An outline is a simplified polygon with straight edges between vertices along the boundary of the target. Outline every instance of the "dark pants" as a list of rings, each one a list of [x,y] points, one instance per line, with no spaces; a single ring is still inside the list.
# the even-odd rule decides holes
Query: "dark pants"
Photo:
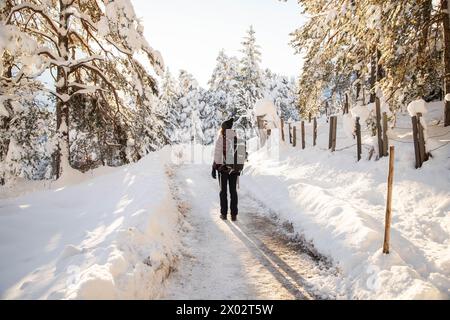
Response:
[[[221,186],[220,196],[221,214],[227,215],[228,209],[227,188],[229,185],[230,199],[230,209],[232,215],[238,215],[238,197],[236,189],[237,182],[238,176],[237,174],[231,174],[223,172],[219,174]]]

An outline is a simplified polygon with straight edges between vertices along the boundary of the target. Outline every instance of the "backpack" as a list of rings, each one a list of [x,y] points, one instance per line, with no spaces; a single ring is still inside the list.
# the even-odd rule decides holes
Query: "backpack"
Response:
[[[222,138],[223,140],[223,164],[220,171],[228,173],[235,173],[240,174],[244,167],[244,163],[246,160],[246,146],[245,141],[238,141],[239,139],[235,136],[233,140],[233,147],[232,151],[233,159],[232,163],[226,163],[227,156],[226,143],[226,135],[224,134]]]

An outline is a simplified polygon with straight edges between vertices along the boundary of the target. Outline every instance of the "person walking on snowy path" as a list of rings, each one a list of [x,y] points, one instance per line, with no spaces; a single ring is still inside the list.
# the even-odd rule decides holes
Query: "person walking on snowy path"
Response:
[[[227,189],[229,186],[230,198],[230,202],[231,220],[236,222],[238,213],[238,203],[237,186],[239,177],[243,167],[243,160],[239,161],[240,156],[238,151],[237,136],[234,130],[232,130],[234,120],[232,118],[222,123],[221,129],[215,142],[214,153],[214,161],[212,167],[212,175],[213,179],[217,179],[217,172],[219,173],[220,199],[221,214],[220,217],[223,220],[227,220],[228,206]]]

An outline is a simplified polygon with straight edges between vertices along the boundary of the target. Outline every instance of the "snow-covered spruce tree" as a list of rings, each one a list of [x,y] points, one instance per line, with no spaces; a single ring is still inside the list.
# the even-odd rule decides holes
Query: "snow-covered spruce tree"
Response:
[[[204,90],[199,87],[198,83],[191,74],[184,70],[181,70],[179,76],[179,87],[180,97],[178,101],[178,127],[180,128],[177,140],[182,143],[194,142],[197,143],[203,143],[204,138],[202,130],[202,126],[200,116],[200,111],[202,107],[202,99]]]
[[[0,96],[0,184],[11,182],[16,178],[21,178],[32,180],[50,178],[51,174],[51,157],[53,149],[49,147],[50,140],[53,135],[54,124],[52,122],[52,115],[49,110],[50,102],[38,94],[39,87],[32,89],[32,86],[28,86],[19,90],[8,96],[15,98],[7,103],[8,107],[4,108],[2,104],[7,95]]]
[[[219,127],[224,118],[224,116],[220,108],[223,101],[218,100],[217,92],[211,90],[203,91],[202,99],[200,104],[200,108],[199,112],[202,125],[202,130],[204,139],[203,142],[206,145],[212,144],[216,138]]]
[[[131,137],[127,143],[130,151],[127,158],[136,161],[148,154],[161,148],[161,147],[170,143],[169,137],[166,132],[166,128],[167,122],[164,114],[154,107],[158,104],[157,97],[153,95],[141,100],[143,101],[138,104],[138,110],[134,114],[134,118],[136,121],[136,125],[132,128]]]
[[[214,69],[210,80],[209,81],[209,89],[210,93],[208,94],[210,103],[214,105],[217,110],[222,115],[221,119],[224,119],[233,114],[238,103],[237,96],[238,91],[237,91],[239,83],[238,81],[239,77],[239,60],[235,57],[227,56],[224,50],[221,50],[216,60],[216,65]]]
[[[17,72],[17,61],[31,59],[39,44],[33,39],[13,26],[8,26],[0,23],[0,55],[2,59],[0,65],[0,184],[4,184],[16,177],[31,179],[39,179],[47,176],[47,168],[49,164],[49,156],[52,150],[48,148],[48,141],[52,135],[53,127],[48,106],[52,103],[51,98],[38,94],[42,89],[41,83],[32,79],[37,71],[31,66]],[[0,21],[4,21],[9,14],[13,5],[11,1],[5,1],[0,4]]]
[[[177,139],[177,134],[179,131],[179,102],[180,94],[178,85],[176,81],[173,77],[168,68],[167,68],[161,84],[159,99],[159,109],[161,113],[164,117],[165,125],[165,133],[168,138],[169,142],[173,144],[179,142]]]
[[[262,72],[259,65],[261,61],[261,54],[259,47],[256,43],[255,32],[251,25],[242,43],[243,48],[242,49],[243,56],[240,62],[239,76],[238,78],[237,103],[234,110],[237,118],[236,124],[240,125],[247,130],[253,127],[255,121],[253,113],[253,108],[257,100],[261,99],[263,97],[264,87]]]
[[[268,69],[264,70],[265,86],[265,97],[272,100],[277,108],[278,114],[286,121],[290,119],[295,121],[299,120],[298,103],[298,97],[297,92],[296,81],[285,76],[281,76],[272,72]]]
[[[160,72],[163,63],[160,55],[149,46],[142,34],[142,26],[138,23],[132,6],[129,0],[104,1],[86,0],[29,0],[25,1],[9,0],[9,13],[2,22],[14,27],[21,33],[26,33],[41,46],[32,56],[16,61],[16,74],[24,74],[24,69],[35,67],[42,73],[47,70],[55,78],[55,89],[51,92],[57,97],[56,110],[56,119],[57,135],[54,162],[55,176],[60,177],[63,168],[69,168],[69,123],[70,111],[77,106],[71,102],[76,95],[93,94],[101,100],[97,107],[102,108],[102,115],[106,122],[113,127],[115,132],[134,132],[128,128],[134,125],[133,109],[145,102],[136,100],[145,86],[156,90],[156,83],[147,70],[133,57],[138,53],[145,57],[149,66]],[[123,144],[128,144],[121,133],[121,151],[123,155]]]

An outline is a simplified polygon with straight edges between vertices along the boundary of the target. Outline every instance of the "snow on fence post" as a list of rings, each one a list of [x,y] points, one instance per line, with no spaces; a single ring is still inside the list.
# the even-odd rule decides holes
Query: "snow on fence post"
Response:
[[[317,121],[316,117],[314,117],[313,122],[313,146],[316,146],[317,138]]]
[[[383,254],[389,254],[390,235],[391,219],[392,196],[393,189],[394,167],[394,161],[395,151],[394,146],[391,146],[390,149],[389,167],[387,191],[386,213],[385,218],[385,229],[383,249]]]
[[[302,143],[302,149],[305,149],[306,145],[305,136],[305,122],[303,121],[301,121],[301,127]]]
[[[418,129],[418,125],[417,116],[412,116],[412,124],[413,136],[415,155],[415,167],[416,169],[420,168],[422,164],[420,155],[419,146]]]
[[[382,130],[381,125],[381,111],[380,100],[377,96],[375,100],[376,110],[376,126],[377,132],[378,146],[378,150],[379,158],[383,157],[384,156],[383,149]]]
[[[357,161],[360,161],[361,159],[362,150],[361,141],[361,126],[359,120],[360,122],[360,117],[356,117],[355,130],[355,132],[357,140]]]
[[[297,133],[296,126],[293,126],[293,134],[292,143],[293,147],[296,147]]]
[[[281,125],[280,123],[281,127],[280,125],[281,134],[281,138],[283,142],[285,141],[284,128],[284,122],[283,118],[280,119]]]

